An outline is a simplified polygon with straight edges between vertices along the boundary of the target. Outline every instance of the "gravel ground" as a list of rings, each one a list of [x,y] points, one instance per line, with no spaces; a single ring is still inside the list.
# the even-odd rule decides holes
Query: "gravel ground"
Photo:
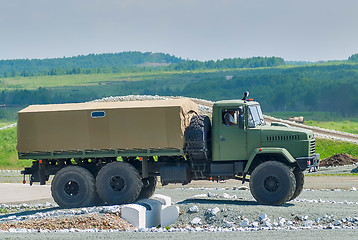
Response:
[[[279,232],[307,230],[313,231],[324,230],[332,232],[343,229],[354,232],[358,232],[358,192],[355,188],[350,190],[332,189],[325,189],[317,190],[305,189],[297,199],[278,207],[261,205],[256,202],[246,188],[231,187],[219,188],[180,188],[169,189],[159,188],[155,193],[164,194],[172,197],[172,201],[180,207],[181,214],[176,222],[170,228],[134,229],[127,224],[119,222],[120,206],[105,206],[76,209],[59,209],[53,204],[39,206],[35,209],[30,206],[21,206],[17,212],[2,215],[0,219],[0,229],[7,232],[16,232],[20,234],[26,232],[33,234],[40,232],[66,233],[71,232],[113,232],[126,230],[130,233],[145,232],[169,232],[190,234],[199,232],[203,233],[214,232],[240,232],[275,231]]]
[[[2,213],[0,217],[0,237],[5,236],[12,239],[33,238],[59,239],[93,237],[107,239],[112,239],[120,237],[125,239],[140,238],[165,239],[194,238],[194,237],[214,239],[218,236],[230,239],[240,236],[250,239],[260,237],[279,238],[299,238],[342,237],[351,238],[358,233],[358,179],[357,175],[347,176],[338,176],[320,175],[329,173],[340,174],[349,172],[355,165],[330,168],[323,168],[318,172],[319,176],[311,176],[307,173],[305,188],[301,195],[296,199],[281,206],[267,206],[258,204],[251,195],[246,182],[243,186],[239,181],[231,180],[220,183],[205,181],[196,181],[185,186],[177,185],[158,186],[156,193],[170,196],[174,204],[180,206],[181,214],[177,221],[168,228],[136,229],[121,220],[120,215],[121,206],[104,206],[75,209],[59,209],[53,201],[42,203],[30,202],[32,203],[2,204],[0,208]],[[0,182],[6,176],[15,177],[16,171],[0,171]]]
[[[26,239],[50,240],[61,239],[66,240],[89,239],[111,239],[115,240],[120,239],[168,239],[172,240],[195,239],[199,240],[222,239],[243,239],[247,240],[268,239],[296,239],[301,240],[313,239],[317,240],[336,239],[355,239],[358,232],[357,230],[350,230],[341,229],[333,231],[325,230],[318,230],[310,231],[312,230],[294,231],[263,231],[241,232],[201,232],[179,233],[151,233],[129,232],[118,232],[106,233],[107,232],[98,233],[79,232],[63,233],[1,233],[0,238],[7,239]]]

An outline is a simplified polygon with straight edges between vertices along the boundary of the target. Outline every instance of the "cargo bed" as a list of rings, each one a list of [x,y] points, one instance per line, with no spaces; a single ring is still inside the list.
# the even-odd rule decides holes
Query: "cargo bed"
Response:
[[[178,99],[174,100],[119,102],[79,103],[69,104],[33,105],[18,112],[18,141],[17,148],[20,159],[34,159],[72,158],[76,156],[85,158],[107,156],[139,156],[143,154],[150,156],[161,154],[168,155],[176,155],[181,154],[185,143],[184,132],[190,121],[191,116],[198,112],[197,104],[187,99]]]

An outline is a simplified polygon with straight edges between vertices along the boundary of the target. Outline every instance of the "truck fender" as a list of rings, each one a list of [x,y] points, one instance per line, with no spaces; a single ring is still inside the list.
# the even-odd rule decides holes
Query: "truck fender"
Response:
[[[270,154],[274,153],[275,154],[279,154],[283,156],[289,163],[295,163],[296,161],[288,151],[284,148],[257,148],[253,150],[249,158],[243,173],[247,173],[256,155],[261,154]]]

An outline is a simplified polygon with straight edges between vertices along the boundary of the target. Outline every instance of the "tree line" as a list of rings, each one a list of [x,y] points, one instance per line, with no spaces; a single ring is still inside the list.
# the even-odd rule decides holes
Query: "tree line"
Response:
[[[246,68],[273,67],[285,64],[284,59],[277,57],[264,57],[240,58],[236,58],[213,61],[201,61],[185,60],[168,54],[160,53],[123,52],[112,54],[91,54],[84,56],[79,56],[67,58],[41,59],[0,60],[0,78],[15,77],[21,76],[24,77],[50,75],[94,74],[99,73],[139,72],[148,71],[161,71],[211,69]],[[151,63],[148,67],[145,63]]]
[[[124,69],[140,65],[146,63],[157,63],[162,64],[177,63],[185,61],[170,54],[146,52],[145,53],[133,51],[133,52],[112,53],[102,54],[93,54],[70,57],[47,59],[27,59],[5,60],[0,60],[0,77],[12,77],[21,76],[26,77],[30,76],[53,75],[78,74],[83,74],[117,72]]]
[[[198,61],[179,58],[169,54],[161,53],[131,51],[129,52],[83,55],[72,57],[68,57],[48,59],[27,59],[5,60],[0,60],[0,78],[15,77],[21,76],[23,77],[49,75],[61,75],[84,74],[107,73],[132,72],[155,71],[191,70],[220,69],[251,68],[270,67],[275,67],[286,64],[299,65],[306,65],[311,62],[297,62],[293,61],[285,62],[281,57],[263,57],[241,58],[232,58],[220,60]],[[358,54],[354,54],[348,58],[348,62],[358,62]],[[146,66],[145,63],[152,63],[155,65]]]
[[[275,57],[253,57],[251,58],[236,58],[226,59],[214,61],[213,60],[207,61],[195,61],[191,60],[185,61],[175,64],[168,66],[167,69],[178,70],[195,70],[202,69],[200,70],[207,69],[222,69],[245,68],[249,68],[270,67],[274,67],[286,64],[283,58]]]

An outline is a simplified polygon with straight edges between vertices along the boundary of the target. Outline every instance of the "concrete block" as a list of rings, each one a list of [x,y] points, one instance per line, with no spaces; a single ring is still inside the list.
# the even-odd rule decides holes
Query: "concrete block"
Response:
[[[140,229],[143,228],[149,228],[159,226],[167,226],[175,222],[179,215],[179,206],[171,206],[172,202],[170,197],[163,195],[155,194],[152,199],[144,199],[140,200],[134,204],[127,204],[122,207],[122,218],[126,220],[134,226]]]
[[[163,208],[161,212],[161,224],[159,224],[163,227],[167,226],[174,223],[179,216],[179,207],[177,206],[169,206],[164,208]]]
[[[162,206],[162,210],[164,208],[172,205],[171,197],[160,194],[154,194],[152,197],[152,199],[155,199],[161,202]]]
[[[145,207],[146,209],[146,227],[149,228],[158,226],[161,222],[161,217],[162,205],[160,201],[153,199],[143,199],[137,202],[137,204],[138,204]]]
[[[136,204],[127,204],[122,207],[121,213],[121,217],[130,223],[135,227],[140,228],[146,228],[146,207]]]

